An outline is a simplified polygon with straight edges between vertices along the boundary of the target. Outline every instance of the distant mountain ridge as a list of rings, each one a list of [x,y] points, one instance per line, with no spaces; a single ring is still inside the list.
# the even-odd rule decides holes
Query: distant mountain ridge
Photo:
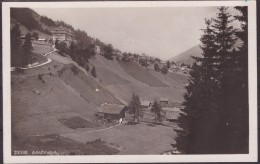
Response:
[[[200,45],[197,45],[193,47],[184,52],[181,53],[169,59],[170,61],[179,62],[190,65],[192,65],[194,61],[192,58],[192,56],[197,57],[203,57],[202,54],[202,48],[201,50]],[[237,50],[242,46],[243,42],[239,38],[234,45],[232,49]]]
[[[202,57],[202,51],[199,45],[197,45],[193,47],[182,53],[180,53],[180,54],[169,59],[171,61],[177,62],[181,62],[185,64],[192,65],[194,61],[191,57],[192,56],[198,57]]]

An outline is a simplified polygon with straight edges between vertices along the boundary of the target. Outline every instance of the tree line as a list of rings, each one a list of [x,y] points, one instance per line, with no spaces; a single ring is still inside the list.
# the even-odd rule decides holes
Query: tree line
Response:
[[[249,126],[248,87],[248,42],[247,7],[234,7],[240,12],[240,16],[232,16],[228,11],[228,7],[219,7],[218,12],[215,18],[205,20],[206,28],[202,30],[203,34],[200,40],[201,41],[202,57],[194,57],[195,62],[190,73],[189,84],[186,88],[187,92],[184,96],[184,108],[179,120],[179,125],[181,128],[178,133],[176,146],[180,152],[188,154],[204,154],[244,153],[248,153]],[[241,29],[237,29],[232,26],[233,20],[238,20],[241,25]],[[237,46],[238,39],[243,42],[242,46]]]
[[[10,40],[11,38],[11,66],[14,67],[22,67],[27,66],[30,62],[30,54],[32,49],[33,49],[31,41],[31,39],[34,35],[34,37],[38,37],[38,35],[29,33],[26,34],[24,40],[21,39],[21,31],[18,23],[11,29]]]

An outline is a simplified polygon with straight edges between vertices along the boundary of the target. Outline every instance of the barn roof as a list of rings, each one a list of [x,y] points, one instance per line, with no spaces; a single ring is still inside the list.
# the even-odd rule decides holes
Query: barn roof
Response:
[[[54,28],[53,28],[51,32],[54,34],[55,33],[64,33],[65,32],[66,33],[74,36],[74,35],[71,29],[65,27],[61,25],[61,26]]]
[[[160,98],[160,101],[169,101],[171,99],[167,98]]]
[[[118,114],[123,110],[125,106],[124,105],[112,104],[103,104],[98,108],[98,112],[101,113],[114,114]]]
[[[141,102],[141,106],[149,106],[151,102],[152,101],[142,100]]]
[[[174,120],[178,119],[180,112],[170,111],[166,111],[165,116],[166,119],[170,120]]]
[[[165,107],[166,108],[162,108],[162,110],[176,112],[181,112],[180,108],[174,107],[173,108]]]

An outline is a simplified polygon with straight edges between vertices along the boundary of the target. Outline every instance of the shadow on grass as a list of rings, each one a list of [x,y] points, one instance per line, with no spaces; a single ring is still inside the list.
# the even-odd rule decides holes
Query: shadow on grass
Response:
[[[156,125],[154,124],[148,123],[150,124],[146,124],[147,126],[156,127]]]

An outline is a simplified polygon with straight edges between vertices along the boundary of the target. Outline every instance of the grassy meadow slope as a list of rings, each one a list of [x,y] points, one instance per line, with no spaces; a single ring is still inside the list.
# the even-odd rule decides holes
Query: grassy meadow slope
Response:
[[[158,79],[154,76],[149,73],[146,69],[142,69],[139,65],[133,62],[121,62],[120,60],[120,66],[130,75],[136,79],[152,87],[168,87],[168,85],[164,83],[160,80]]]
[[[49,134],[67,131],[70,131],[71,129],[67,127],[62,125],[59,121],[59,119],[72,117],[75,116],[79,116],[90,121],[96,108],[81,97],[79,92],[70,86],[66,84],[63,80],[59,78],[56,71],[64,66],[58,64],[53,62],[40,68],[40,67],[34,70],[26,71],[26,74],[22,76],[18,75],[13,75],[12,80],[12,94],[11,98],[12,104],[12,115],[13,131],[16,135],[23,136],[32,135]],[[42,76],[42,80],[39,79],[39,72]]]
[[[147,71],[146,69],[140,66],[135,63],[127,63],[115,60],[114,61],[108,60],[101,56],[97,56],[90,60],[90,65],[95,65],[97,73],[97,81],[101,82],[104,86],[107,89],[118,99],[123,100],[124,104],[127,104],[130,100],[133,93],[139,94],[140,99],[153,101],[154,99],[164,97],[170,98],[172,102],[181,102],[183,99],[184,87],[187,82],[187,76],[182,75],[175,73],[170,73],[166,75],[156,72],[152,70]]]
[[[12,85],[11,93],[13,130],[14,134],[22,136],[31,135],[49,134],[63,132],[73,130],[60,123],[59,119],[79,116],[87,120],[92,121],[97,107],[102,103],[108,102],[109,103],[115,103],[120,104],[120,101],[118,100],[91,77],[75,66],[71,60],[65,57],[61,57],[57,53],[53,53],[50,57],[53,61],[46,65],[31,69],[25,70],[24,74],[12,73],[12,77],[11,81]],[[72,71],[72,67],[77,70],[77,75]],[[35,51],[38,47],[34,47]],[[96,91],[97,87],[99,91]]]

